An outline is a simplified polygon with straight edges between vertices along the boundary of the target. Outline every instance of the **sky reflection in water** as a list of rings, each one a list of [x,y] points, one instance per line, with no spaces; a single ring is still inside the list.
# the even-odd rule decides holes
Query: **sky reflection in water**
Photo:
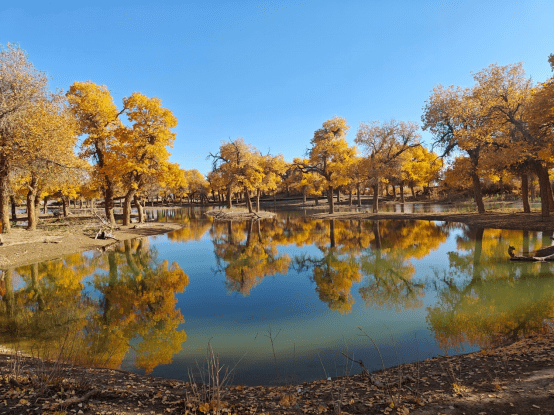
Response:
[[[233,381],[242,384],[276,384],[342,375],[345,371],[343,351],[373,369],[381,368],[379,353],[358,327],[376,342],[386,365],[421,360],[439,354],[465,352],[509,342],[527,332],[540,330],[553,313],[554,287],[551,264],[518,264],[507,261],[507,245],[515,245],[518,251],[531,251],[551,242],[550,236],[537,232],[474,229],[463,225],[428,221],[330,221],[305,219],[300,212],[279,213],[276,219],[246,222],[213,222],[198,210],[150,211],[161,220],[182,222],[186,227],[166,235],[119,243],[112,251],[78,254],[55,261],[4,271],[0,284],[1,304],[0,315],[3,343],[19,340],[21,347],[41,343],[56,352],[62,339],[73,339],[83,363],[117,367],[164,377],[188,379],[187,371],[203,364],[209,339],[223,363],[232,366],[242,357]],[[348,366],[348,371],[359,372],[359,368]]]

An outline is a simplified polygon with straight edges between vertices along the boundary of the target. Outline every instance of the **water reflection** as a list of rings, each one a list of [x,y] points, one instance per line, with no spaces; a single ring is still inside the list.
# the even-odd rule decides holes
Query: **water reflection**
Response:
[[[184,318],[176,305],[175,293],[183,291],[188,283],[188,277],[177,264],[169,266],[168,262],[157,260],[156,250],[148,247],[148,239],[140,239],[132,241],[125,241],[103,255],[78,254],[58,260],[3,271],[2,307],[0,314],[2,343],[16,343],[24,350],[33,350],[45,358],[62,357],[73,362],[117,368],[131,348],[136,355],[136,366],[148,372],[161,363],[169,363],[174,354],[181,350],[181,345],[186,339],[185,331],[176,329]],[[14,280],[22,280],[19,288],[14,287]]]
[[[179,355],[176,366],[192,364],[205,353],[205,339],[224,340],[227,355],[237,353],[270,324],[275,328],[289,321],[278,341],[295,340],[278,352],[288,349],[301,356],[306,369],[297,368],[302,380],[317,378],[321,364],[315,351],[337,345],[346,328],[387,323],[396,335],[401,359],[414,360],[412,344],[415,330],[422,341],[422,331],[429,337],[425,350],[430,356],[448,348],[463,350],[472,346],[487,347],[513,340],[529,332],[543,330],[544,320],[554,317],[553,265],[508,262],[507,245],[515,245],[518,252],[530,252],[551,242],[550,235],[537,232],[482,229],[440,222],[404,220],[311,220],[298,213],[281,212],[272,220],[215,222],[197,209],[169,209],[146,212],[150,218],[181,223],[184,227],[163,237],[125,241],[104,253],[83,253],[58,260],[3,271],[0,281],[0,343],[19,342],[24,348],[47,347],[54,353],[70,341],[80,351],[85,363],[116,367],[132,358],[132,368],[149,372]],[[264,383],[265,365],[275,365],[271,349],[251,357],[250,375],[255,369]],[[348,346],[358,354],[363,354],[361,341],[350,340]],[[178,377],[188,372],[182,369],[176,374],[165,367],[158,375]],[[189,342],[182,328],[184,313]],[[390,366],[399,358],[390,357]],[[197,357],[194,352],[197,347],[202,351]],[[389,338],[388,331],[379,342]]]
[[[274,221],[250,221],[239,223],[230,221],[226,223],[216,222],[210,231],[216,256],[216,270],[225,274],[226,280],[226,285],[228,292],[237,292],[247,297],[251,290],[262,281],[264,277],[277,274],[287,274],[290,258],[287,254],[278,256],[277,243],[281,239],[277,234],[284,232]]]
[[[464,231],[457,239],[457,251],[448,253],[449,267],[436,272],[434,286],[438,299],[435,305],[427,308],[427,320],[440,347],[458,349],[465,344],[474,345],[485,348],[512,342],[529,333],[540,332],[547,328],[547,321],[554,318],[554,284],[551,264],[545,263],[509,262],[506,258],[506,247],[517,241],[523,252],[529,252],[551,242],[550,237],[542,233],[525,231],[501,230],[485,230],[481,228],[464,227]]]

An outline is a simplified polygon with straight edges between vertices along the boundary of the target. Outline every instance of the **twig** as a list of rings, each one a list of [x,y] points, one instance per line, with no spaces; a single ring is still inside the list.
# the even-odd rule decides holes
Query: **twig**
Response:
[[[98,389],[94,389],[92,390],[81,397],[78,397],[70,399],[60,403],[54,403],[50,406],[50,410],[52,410],[60,406],[66,407],[72,405],[77,404],[89,399],[91,397],[98,393],[99,391]]]
[[[328,379],[328,377],[326,371],[326,370],[320,356],[319,351],[318,349],[317,353],[320,361],[323,368],[326,380]]]
[[[274,338],[272,335],[271,326],[269,326],[268,335],[264,334],[262,334],[270,339],[270,340],[276,367],[277,376],[279,376],[279,372],[277,364],[276,356],[274,346],[274,342],[278,336],[281,331],[281,329],[279,329],[279,330],[275,336]]]
[[[381,389],[386,388],[390,388],[396,386],[396,383],[383,383],[377,380],[370,371],[366,369],[362,361],[363,360],[354,360],[344,353],[342,353],[347,359],[360,365],[362,369],[362,374],[368,377],[370,381],[370,383]],[[410,376],[405,376],[405,375],[401,377],[405,380],[413,381],[415,380]]]

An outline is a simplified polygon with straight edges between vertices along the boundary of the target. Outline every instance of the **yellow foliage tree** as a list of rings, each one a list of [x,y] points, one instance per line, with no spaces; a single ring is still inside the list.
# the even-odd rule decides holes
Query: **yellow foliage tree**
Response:
[[[114,194],[118,169],[118,159],[113,149],[116,142],[116,132],[123,126],[119,118],[122,112],[119,112],[107,87],[97,85],[91,82],[74,82],[66,95],[70,109],[78,120],[79,134],[87,135],[81,145],[81,156],[87,159],[92,159],[94,163],[94,175],[104,196],[105,211],[107,219],[111,224],[115,226],[114,207]]]
[[[309,164],[304,164],[303,160],[296,165],[304,172],[307,173],[311,172],[320,175],[323,180],[322,186],[327,189],[327,194],[329,205],[329,213],[334,213],[334,204],[333,197],[335,188],[348,182],[348,178],[345,174],[349,166],[353,161],[357,149],[349,147],[346,141],[346,136],[350,127],[346,123],[346,119],[341,117],[336,116],[324,122],[322,128],[315,131],[309,151]]]
[[[0,44],[0,213],[2,224],[2,232],[6,233],[10,231],[8,204],[10,193],[10,176],[14,174],[14,169],[24,170],[31,165],[50,163],[61,163],[64,156],[72,154],[76,138],[71,118],[66,112],[59,93],[48,93],[47,75],[38,71],[28,59],[27,54],[16,45],[9,44],[5,47]],[[34,209],[34,200],[38,191],[35,180],[28,190],[32,207],[29,211],[31,221],[30,228],[34,229],[35,214],[30,212]]]
[[[410,149],[402,154],[401,173],[402,184],[401,191],[402,203],[404,200],[403,186],[405,182],[410,188],[412,196],[415,199],[414,187],[426,185],[433,181],[438,179],[443,166],[443,161],[434,152],[430,151],[424,146],[417,146]]]
[[[417,132],[419,128],[417,124],[413,122],[399,122],[393,119],[389,121],[381,123],[374,121],[370,123],[362,122],[359,126],[355,140],[357,144],[361,146],[365,153],[363,162],[365,174],[371,181],[374,193],[373,200],[373,212],[378,212],[378,190],[380,178],[391,175],[400,156],[409,149],[420,145],[419,140],[421,136]]]
[[[227,205],[229,209],[232,207],[231,196],[233,189],[237,188],[245,193],[247,205],[249,212],[253,212],[252,204],[249,195],[249,191],[257,188],[262,181],[263,177],[263,168],[261,164],[261,157],[256,148],[249,144],[245,143],[243,138],[237,138],[236,140],[227,142],[223,141],[217,154],[212,154],[208,155],[213,159],[213,170],[220,173],[226,185],[227,191]]]
[[[113,146],[113,151],[119,156],[113,171],[122,179],[125,195],[123,213],[123,225],[130,224],[131,204],[137,191],[143,186],[146,177],[166,172],[170,154],[166,148],[172,147],[176,135],[170,130],[177,126],[177,120],[170,110],[162,107],[161,100],[155,97],[150,98],[140,93],[136,92],[123,100],[125,113],[131,125],[130,127],[120,126],[115,133],[117,139]]]

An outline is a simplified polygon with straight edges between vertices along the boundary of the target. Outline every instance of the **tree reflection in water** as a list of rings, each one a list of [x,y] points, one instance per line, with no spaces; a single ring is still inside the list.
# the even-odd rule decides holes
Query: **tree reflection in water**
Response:
[[[157,260],[156,250],[149,248],[146,239],[121,242],[104,256],[83,254],[68,256],[63,259],[18,268],[4,272],[4,289],[0,314],[2,342],[18,343],[22,349],[39,351],[42,357],[59,358],[86,365],[100,365],[117,369],[129,350],[133,349],[136,355],[136,366],[150,373],[156,365],[170,362],[173,355],[181,349],[181,345],[186,339],[186,333],[177,326],[183,322],[183,317],[176,305],[175,293],[183,291],[188,284],[188,277],[175,262],[170,267],[168,262]],[[14,290],[14,275],[22,279],[25,284],[21,289]],[[93,275],[87,291],[83,278]]]
[[[215,222],[211,232],[217,264],[217,271],[225,274],[226,280],[226,285],[228,292],[236,292],[248,297],[251,290],[262,281],[264,277],[278,274],[286,274],[288,270],[290,259],[288,255],[278,255],[277,244],[279,240],[277,234],[282,232],[276,221],[264,221],[262,226],[262,220],[243,222]]]
[[[172,242],[196,242],[210,237],[213,246],[215,270],[222,275],[227,293],[240,293],[244,298],[255,292],[266,276],[286,275],[291,268],[300,273],[306,273],[314,284],[317,296],[330,310],[345,314],[352,313],[356,300],[361,298],[366,308],[382,307],[397,311],[422,308],[424,296],[431,292],[437,297],[427,309],[426,320],[439,345],[444,348],[462,348],[466,343],[486,347],[513,340],[529,332],[542,330],[544,320],[554,317],[554,289],[552,265],[508,262],[506,248],[519,242],[518,251],[530,252],[550,242],[550,235],[531,232],[477,229],[457,224],[402,220],[314,220],[284,213],[271,220],[215,222],[192,211],[184,214],[177,210],[157,211],[157,217],[179,221],[184,228],[169,233],[166,239]],[[178,329],[184,318],[176,304],[176,293],[182,292],[188,284],[188,277],[179,266],[157,259],[157,251],[148,246],[148,239],[123,242],[104,254],[76,254],[62,259],[3,271],[0,281],[0,343],[19,342],[21,348],[29,351],[37,346],[56,355],[64,342],[80,352],[84,364],[94,363],[117,368],[129,351],[135,357],[137,367],[150,371],[159,364],[168,363],[186,339],[184,331]],[[417,262],[439,248],[454,231],[456,248],[448,253],[447,262],[434,278],[418,275]],[[296,249],[300,254],[285,254],[286,249]]]
[[[554,317],[554,275],[549,264],[523,263],[511,262],[507,260],[506,250],[510,242],[522,240],[523,250],[529,252],[532,245],[535,249],[546,242],[550,243],[550,238],[546,239],[543,234],[541,244],[538,238],[539,233],[534,233],[506,230],[487,230],[465,227],[463,235],[457,240],[457,251],[449,253],[449,268],[436,273],[435,286],[438,300],[434,306],[427,308],[427,320],[435,335],[437,341],[442,348],[459,348],[466,343],[486,348],[512,342],[527,334],[546,330],[545,321]]]

